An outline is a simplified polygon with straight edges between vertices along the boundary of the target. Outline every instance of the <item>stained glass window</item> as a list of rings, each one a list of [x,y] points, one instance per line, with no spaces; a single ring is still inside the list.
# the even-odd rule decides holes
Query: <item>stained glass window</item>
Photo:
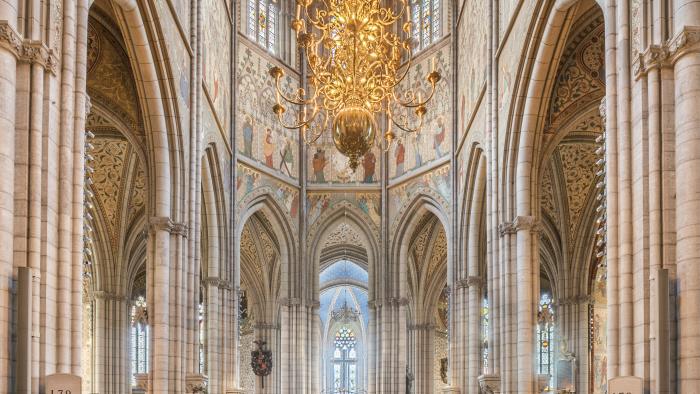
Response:
[[[134,302],[131,309],[130,351],[131,361],[132,385],[136,384],[134,374],[148,373],[148,354],[149,332],[147,307],[145,297],[139,296]]]
[[[335,333],[334,343],[335,347],[333,361],[334,383],[334,388],[343,392],[355,392],[357,389],[357,363],[356,365],[357,354],[356,345],[357,343],[355,335],[352,330],[346,327],[342,327]]]
[[[415,50],[417,52],[427,47],[438,40],[442,35],[442,26],[441,22],[442,12],[442,0],[411,0],[411,21],[413,25],[412,35],[416,45]]]
[[[488,372],[488,362],[489,348],[488,344],[489,330],[489,303],[487,298],[483,298],[480,316],[481,314],[481,346],[482,368],[482,372],[486,375]]]
[[[248,0],[247,14],[248,22],[247,24],[248,36],[251,40],[256,41],[259,45],[273,53],[276,53],[278,31],[279,9],[276,1],[272,0]]]
[[[553,303],[551,295],[547,293],[543,293],[540,298],[538,309],[537,340],[537,359],[538,373],[550,375],[550,380],[549,387],[553,387],[554,383],[553,369],[554,359],[553,343],[554,341],[554,316]]]

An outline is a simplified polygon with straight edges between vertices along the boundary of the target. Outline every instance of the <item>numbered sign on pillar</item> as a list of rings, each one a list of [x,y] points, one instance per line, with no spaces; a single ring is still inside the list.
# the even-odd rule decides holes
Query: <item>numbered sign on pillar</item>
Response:
[[[637,377],[616,377],[608,381],[608,394],[642,394],[643,390],[643,382],[641,378]]]
[[[81,383],[81,378],[75,375],[67,374],[54,374],[46,377],[45,394],[82,394]]]

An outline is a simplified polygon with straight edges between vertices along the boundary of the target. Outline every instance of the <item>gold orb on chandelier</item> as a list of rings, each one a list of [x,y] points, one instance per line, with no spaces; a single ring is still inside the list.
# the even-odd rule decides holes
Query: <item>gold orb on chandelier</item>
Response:
[[[406,133],[418,132],[422,126],[428,103],[434,95],[437,83],[442,79],[433,58],[431,72],[425,77],[429,85],[428,93],[425,97],[411,89],[401,90],[399,86],[408,74],[413,61],[412,51],[411,22],[404,23],[402,29],[406,36],[402,39],[394,31],[394,27],[401,22],[408,13],[406,0],[397,0],[399,11],[381,5],[383,0],[297,0],[296,16],[291,25],[297,36],[297,43],[305,57],[309,74],[307,88],[301,87],[290,95],[282,91],[280,82],[285,73],[278,67],[270,68],[270,76],[275,80],[276,100],[273,110],[283,127],[290,129],[300,129],[305,142],[312,145],[329,127],[337,150],[349,158],[349,166],[355,171],[361,159],[383,135],[385,151],[398,137],[391,128],[396,127]],[[380,134],[377,119],[379,113],[386,121],[386,131]],[[294,120],[285,119],[286,105],[297,107],[299,111],[287,116]]]
[[[334,118],[332,128],[332,134],[334,143],[339,152],[349,158],[349,165],[352,170],[355,170],[359,164],[359,159],[367,153],[372,147],[374,143],[376,135],[377,125],[373,115],[368,110],[358,107],[345,108],[338,112]]]

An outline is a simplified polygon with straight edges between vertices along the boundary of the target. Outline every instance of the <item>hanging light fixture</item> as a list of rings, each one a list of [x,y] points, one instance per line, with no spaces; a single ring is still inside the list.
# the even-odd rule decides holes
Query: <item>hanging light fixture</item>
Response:
[[[340,153],[348,157],[350,169],[356,170],[360,159],[372,148],[378,136],[377,113],[384,113],[387,117],[387,129],[383,134],[386,151],[396,138],[393,126],[407,133],[419,132],[427,109],[426,105],[432,98],[442,75],[435,69],[435,59],[426,78],[429,85],[429,94],[423,96],[413,90],[397,91],[399,84],[407,77],[413,58],[412,22],[403,23],[404,40],[394,32],[394,27],[407,13],[408,5],[405,0],[397,0],[399,11],[381,5],[382,0],[297,0],[296,16],[291,26],[296,33],[298,45],[305,53],[309,72],[308,83],[309,91],[301,87],[289,95],[283,92],[280,85],[285,72],[279,67],[272,67],[269,72],[276,85],[276,102],[272,109],[286,129],[300,129],[305,142],[311,144],[330,128],[334,144]],[[293,121],[284,120],[288,104],[299,109],[299,117]]]

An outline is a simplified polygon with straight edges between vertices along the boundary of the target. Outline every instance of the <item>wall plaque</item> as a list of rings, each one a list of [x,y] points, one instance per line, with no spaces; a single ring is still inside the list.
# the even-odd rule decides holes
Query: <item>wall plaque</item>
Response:
[[[46,377],[45,392],[47,394],[81,394],[82,391],[81,386],[81,378],[75,375],[67,374],[53,374]]]
[[[641,378],[637,377],[618,377],[608,380],[608,394],[643,394],[643,382]]]

